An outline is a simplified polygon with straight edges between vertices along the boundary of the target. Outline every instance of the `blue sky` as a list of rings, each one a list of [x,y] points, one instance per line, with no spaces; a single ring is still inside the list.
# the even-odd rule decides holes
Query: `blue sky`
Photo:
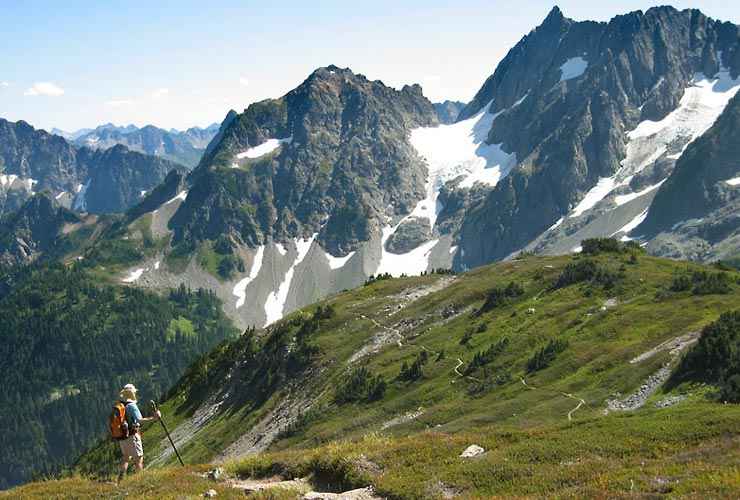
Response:
[[[72,130],[108,122],[181,128],[220,121],[230,108],[241,111],[251,102],[281,95],[298,85],[314,68],[334,63],[397,87],[407,83],[420,83],[429,98],[469,100],[511,46],[541,21],[553,6],[552,0],[504,1],[459,0],[455,2],[378,0],[370,2],[324,1],[171,1],[86,2],[71,0],[2,3],[3,48],[0,60],[0,117],[15,121],[21,118],[38,127]],[[617,14],[667,2],[574,0],[557,2],[567,16],[576,19],[607,20]],[[678,8],[697,7],[714,18],[740,23],[740,2],[707,0],[671,2]]]

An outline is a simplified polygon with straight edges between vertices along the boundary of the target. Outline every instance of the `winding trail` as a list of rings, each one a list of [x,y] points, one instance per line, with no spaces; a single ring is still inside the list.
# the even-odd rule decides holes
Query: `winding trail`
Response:
[[[538,388],[530,385],[526,383],[525,378],[520,378],[523,385],[529,389],[534,390],[543,390],[558,394],[570,399],[572,399],[578,402],[577,406],[568,412],[567,417],[569,422],[572,421],[572,417],[573,413],[579,409],[582,405],[588,406],[585,400],[577,397],[570,393],[566,393],[564,392],[551,389],[542,388]]]
[[[457,375],[462,378],[467,378],[474,381],[478,382],[482,382],[481,380],[474,377],[473,376],[465,375],[459,371],[459,369],[464,363],[461,358],[457,358],[458,363],[454,370]]]

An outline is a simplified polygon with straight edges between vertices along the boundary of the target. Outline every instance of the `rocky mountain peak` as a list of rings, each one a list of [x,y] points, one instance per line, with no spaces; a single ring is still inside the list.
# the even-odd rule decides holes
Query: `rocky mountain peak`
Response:
[[[423,195],[425,166],[407,140],[411,129],[438,123],[434,107],[423,95],[418,85],[408,85],[399,91],[347,69],[331,65],[316,70],[302,83],[283,97],[251,104],[242,114],[227,119],[198,167],[191,176],[192,192],[173,219],[177,239],[215,239],[220,233],[235,234],[238,239],[250,245],[262,244],[270,238],[281,240],[318,233],[320,241],[335,255],[344,255],[378,231],[384,218],[408,213]],[[207,208],[215,213],[209,217],[210,226],[195,224],[196,213]],[[347,228],[349,220],[364,220]],[[234,211],[234,217],[225,217],[225,213]],[[225,186],[226,178],[234,188]]]

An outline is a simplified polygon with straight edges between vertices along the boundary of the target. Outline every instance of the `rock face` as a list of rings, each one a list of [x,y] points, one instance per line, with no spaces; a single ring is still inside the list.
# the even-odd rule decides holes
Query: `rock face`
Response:
[[[79,218],[72,212],[58,205],[44,193],[33,196],[17,211],[7,215],[0,219],[0,268],[29,263],[35,259],[43,252],[49,251],[65,225],[79,222]]]
[[[465,108],[465,103],[458,101],[445,100],[444,102],[438,103],[434,103],[433,105],[439,121],[442,124],[451,124],[455,122],[463,108]]]
[[[142,192],[150,190],[162,181],[168,172],[174,169],[185,170],[182,166],[161,158],[154,157],[131,151],[121,145],[105,150],[95,150],[88,148],[76,148],[61,137],[36,129],[22,121],[13,123],[0,119],[0,212],[16,209],[35,192],[49,191],[60,204],[95,213],[116,212],[123,211],[142,200]]]
[[[120,144],[131,150],[159,157],[182,164],[188,167],[193,167],[197,165],[206,147],[219,130],[219,124],[214,124],[204,129],[195,127],[182,131],[172,130],[168,131],[151,125],[139,128],[133,126],[125,127],[118,127],[108,124],[77,134],[68,135],[75,145],[88,147],[92,149],[107,149]]]
[[[732,80],[740,70],[740,53],[737,26],[712,20],[695,10],[678,11],[668,6],[616,17],[608,23],[576,22],[566,18],[556,7],[540,26],[522,39],[508,54],[468,106],[461,112],[460,120],[475,115],[490,102],[493,113],[506,110],[495,119],[488,135],[488,141],[516,154],[518,165],[490,191],[487,197],[468,211],[460,232],[462,253],[457,262],[462,267],[471,267],[502,258],[527,244],[572,210],[601,179],[608,179],[622,172],[624,180],[646,166],[641,164],[622,165],[628,150],[627,134],[642,122],[662,120],[680,105],[682,97],[697,73],[714,76],[724,67]],[[644,159],[652,166],[659,158]]]
[[[403,221],[387,241],[385,246],[388,251],[397,254],[404,254],[416,248],[420,245],[430,240],[432,235],[429,220],[425,218],[410,218]]]
[[[424,194],[426,168],[407,139],[412,128],[437,124],[436,111],[417,86],[407,86],[398,91],[345,69],[329,66],[315,71],[298,87],[281,98],[253,104],[242,114],[228,118],[229,123],[218,134],[218,143],[208,150],[200,164],[191,175],[191,192],[172,220],[176,241],[193,241],[216,238],[225,233],[251,246],[262,244],[270,239],[284,241],[290,238],[318,233],[318,242],[334,255],[345,256],[378,232],[385,220],[407,214]]]

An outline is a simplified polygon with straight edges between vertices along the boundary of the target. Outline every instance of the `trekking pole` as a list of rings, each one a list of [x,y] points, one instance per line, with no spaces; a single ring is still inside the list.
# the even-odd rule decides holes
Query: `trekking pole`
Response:
[[[158,419],[177,457],[181,465],[184,466],[184,463],[173,441],[163,420],[160,415],[159,419]],[[152,406],[155,413],[158,411],[156,403],[152,400],[150,402]]]

